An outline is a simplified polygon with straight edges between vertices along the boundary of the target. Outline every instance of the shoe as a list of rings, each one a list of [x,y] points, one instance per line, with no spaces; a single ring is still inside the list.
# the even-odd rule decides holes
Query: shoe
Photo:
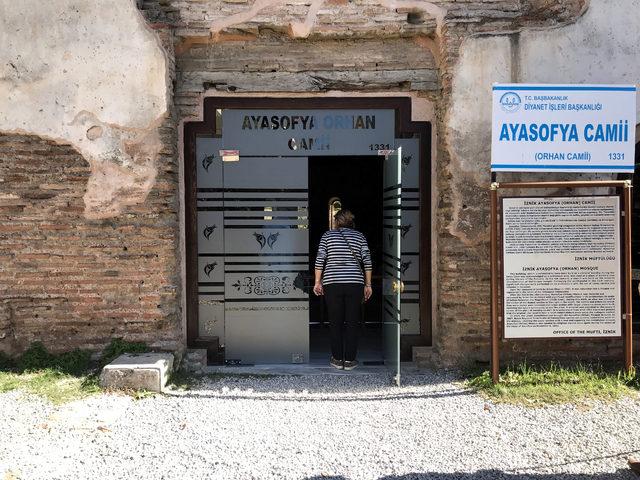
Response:
[[[338,360],[333,357],[331,357],[330,361],[330,365],[337,369],[343,370],[343,364],[341,360]]]
[[[633,458],[629,458],[628,461],[629,468],[634,472],[639,475],[640,475],[640,460]]]
[[[352,360],[354,361],[345,361],[344,364],[344,370],[352,370],[356,368],[359,364],[360,363],[356,360]]]

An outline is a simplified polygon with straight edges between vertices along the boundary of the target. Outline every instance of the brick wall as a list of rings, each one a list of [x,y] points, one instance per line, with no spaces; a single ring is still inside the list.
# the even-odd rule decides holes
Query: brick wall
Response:
[[[71,147],[28,136],[0,135],[0,351],[17,353],[38,339],[53,351],[64,351],[79,347],[99,350],[114,337],[146,342],[159,348],[174,349],[181,345],[179,276],[177,258],[178,216],[175,147],[167,146],[159,161],[157,182],[143,205],[131,207],[122,215],[109,220],[93,221],[85,219],[83,197],[90,172],[88,163]],[[165,134],[169,138],[174,137],[170,128]]]

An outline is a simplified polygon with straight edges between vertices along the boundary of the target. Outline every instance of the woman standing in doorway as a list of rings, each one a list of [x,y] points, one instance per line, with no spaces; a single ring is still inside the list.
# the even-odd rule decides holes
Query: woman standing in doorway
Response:
[[[372,295],[371,281],[372,273],[372,265],[370,252],[365,236],[354,229],[354,215],[348,210],[341,210],[334,216],[336,228],[325,232],[320,241],[315,266],[315,283],[313,291],[318,296],[325,295],[330,327],[332,357],[329,364],[339,369],[351,370],[359,365],[356,359],[358,338],[358,330],[363,298],[366,302]]]

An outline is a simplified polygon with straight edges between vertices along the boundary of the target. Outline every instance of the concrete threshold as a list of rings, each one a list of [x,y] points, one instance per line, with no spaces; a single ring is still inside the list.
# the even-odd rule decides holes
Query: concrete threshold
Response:
[[[258,365],[247,365],[229,366],[225,365],[213,366],[208,366],[203,369],[203,373],[208,374],[235,375],[233,374],[246,375],[298,375],[302,376],[315,375],[364,375],[392,373],[388,367],[383,365],[360,365],[356,369],[348,371],[336,369],[328,365],[316,364],[260,364]],[[401,363],[401,374],[406,373],[411,374],[419,372],[413,362]]]

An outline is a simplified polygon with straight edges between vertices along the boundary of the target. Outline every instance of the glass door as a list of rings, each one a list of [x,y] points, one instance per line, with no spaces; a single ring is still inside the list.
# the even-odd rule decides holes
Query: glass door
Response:
[[[383,338],[384,362],[392,372],[395,384],[400,385],[400,341],[401,307],[400,296],[403,289],[401,278],[401,225],[402,215],[401,208],[402,182],[401,175],[402,160],[401,147],[385,155],[383,179],[383,309]]]
[[[309,295],[295,283],[296,277],[307,271],[309,263],[308,196],[308,165],[306,157],[243,157],[236,161],[223,163],[224,201],[223,217],[224,225],[224,260],[225,356],[226,362],[236,364],[305,363],[309,362],[309,328],[308,323]]]

